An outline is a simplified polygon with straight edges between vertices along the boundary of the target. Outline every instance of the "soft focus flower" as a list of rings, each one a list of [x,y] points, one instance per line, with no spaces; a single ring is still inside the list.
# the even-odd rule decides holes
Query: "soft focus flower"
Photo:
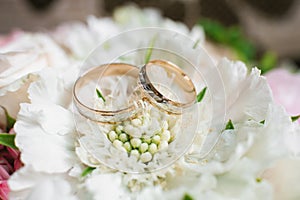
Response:
[[[289,69],[280,68],[279,69],[275,69],[271,71],[266,74],[267,80],[272,90],[275,102],[285,107],[287,111],[291,116],[295,116],[300,114],[300,106],[299,102],[300,96],[300,73],[292,73],[287,70]],[[300,119],[297,121],[300,122]]]
[[[8,198],[9,188],[7,182],[11,174],[12,174],[17,170],[22,167],[22,164],[20,160],[20,152],[17,150],[13,149],[9,147],[6,147],[2,145],[0,145],[0,198],[4,200],[7,200]],[[10,130],[11,135],[12,134],[14,134],[14,130]]]
[[[167,199],[180,199],[186,192],[195,197],[199,197],[215,199],[227,198],[262,199],[271,198],[273,191],[267,181],[257,182],[255,178],[260,178],[261,173],[274,161],[284,155],[286,148],[279,148],[271,152],[266,150],[276,148],[282,140],[283,132],[289,125],[289,118],[282,111],[269,106],[271,101],[265,81],[255,70],[249,75],[241,73],[246,67],[240,63],[223,60],[218,66],[224,80],[225,88],[229,102],[237,102],[226,108],[228,113],[227,117],[234,119],[235,129],[223,135],[223,139],[219,142],[218,147],[205,163],[192,164],[182,159],[172,167],[167,168],[164,172],[137,175],[118,173],[113,170],[104,167],[99,163],[83,148],[76,147],[75,137],[76,132],[72,124],[73,116],[69,114],[69,105],[60,97],[71,98],[67,90],[57,90],[52,84],[48,84],[47,80],[51,79],[56,86],[66,82],[64,78],[59,78],[57,73],[48,72],[40,74],[41,79],[32,84],[29,93],[32,104],[23,104],[16,124],[17,136],[16,142],[22,152],[22,159],[26,166],[33,166],[34,173],[46,175],[57,174],[61,176],[72,177],[83,183],[85,187],[76,189],[81,194],[87,191],[85,195],[98,199],[103,196],[112,197],[117,199],[135,195],[138,199],[145,195],[150,195],[146,191],[154,191],[158,192],[157,196],[162,195]],[[16,188],[13,183],[20,182],[27,178],[26,173],[18,173],[12,177],[11,187],[13,191],[12,197],[19,193],[20,189]],[[86,180],[79,178],[83,168],[83,164],[98,168]],[[37,191],[39,182],[34,182],[26,187],[26,195],[31,191]],[[126,190],[127,186],[136,193],[131,194]],[[40,91],[48,91],[43,95],[36,95]],[[263,117],[265,121],[265,125],[258,123]],[[227,153],[223,152],[226,146],[230,146]],[[101,190],[97,189],[99,184],[106,189]],[[268,99],[262,105],[260,99]],[[148,197],[153,200],[155,194]],[[75,155],[75,149],[80,159]],[[70,77],[65,72],[64,76]],[[258,103],[261,107],[255,107]],[[240,105],[237,109],[234,105]],[[236,190],[237,186],[242,190]],[[111,184],[106,180],[110,180]]]
[[[66,176],[62,174],[57,174],[53,173],[51,174],[35,171],[31,166],[25,166],[13,174],[9,181],[9,187],[12,189],[9,195],[9,199],[15,200],[24,199],[33,199],[31,200],[40,199],[50,200],[57,199],[68,200],[72,200],[81,199],[74,197],[74,192],[78,194],[76,185],[74,185],[74,180],[70,177]]]
[[[23,32],[21,31],[15,31],[13,32],[7,36],[0,36],[0,47],[4,46],[12,42],[22,36]]]
[[[29,84],[37,79],[36,73],[42,69],[47,67],[56,68],[70,68],[75,65],[72,59],[68,58],[63,49],[53,41],[50,37],[45,34],[37,33],[38,34],[24,33],[7,43],[0,46],[0,97],[1,105],[5,107],[14,118],[19,110],[19,104],[23,102],[28,102],[27,91]]]
[[[0,54],[0,63],[1,69],[0,74],[0,96],[2,96],[8,91],[14,91],[18,90],[28,77],[25,77],[30,74],[38,71],[47,66],[47,62],[46,57],[44,57],[39,53],[31,51],[26,51],[14,52],[10,51],[12,52]]]
[[[197,128],[197,137],[186,155],[182,157],[172,165],[152,173],[139,174],[125,173],[109,168],[93,157],[95,151],[99,151],[99,145],[104,149],[112,146],[111,142],[101,143],[96,132],[105,131],[105,126],[93,123],[89,123],[85,120],[78,120],[74,124],[74,119],[80,118],[73,109],[71,90],[79,71],[76,64],[73,68],[45,68],[36,73],[39,78],[30,85],[28,92],[30,103],[22,104],[15,127],[16,134],[16,144],[21,152],[21,159],[25,166],[12,175],[9,181],[11,199],[101,199],[105,198],[116,199],[183,199],[187,194],[196,199],[273,199],[280,192],[276,177],[272,179],[265,174],[278,171],[269,168],[291,154],[298,155],[299,141],[295,141],[292,148],[288,147],[292,137],[298,137],[299,124],[292,123],[290,118],[280,106],[274,104],[270,90],[264,77],[260,76],[260,71],[254,67],[249,74],[246,67],[242,62],[234,62],[227,59],[221,59],[216,66],[209,67],[202,65],[204,57],[196,57],[207,86],[207,93],[199,105],[201,119]],[[79,60],[89,53],[81,50],[81,45],[87,44],[86,50],[94,45],[83,40],[94,38],[104,38],[111,32],[96,26],[102,19],[91,18],[93,23],[89,22],[88,26],[80,26],[74,29],[79,30],[64,43],[60,38],[55,38],[70,50],[66,57],[71,60]],[[127,24],[125,20],[119,24],[109,19],[107,25],[123,30],[134,24],[143,25],[143,20],[139,20],[144,14],[155,15],[154,19],[148,23],[164,27],[171,27],[179,32],[186,32],[190,37],[194,33],[181,24],[165,19],[155,12],[149,12],[132,9],[130,15],[122,19],[137,20]],[[184,44],[180,44],[176,41],[170,40],[165,48],[170,47],[185,51]],[[120,165],[131,161],[126,157],[119,156],[119,151],[115,151],[114,158]],[[194,40],[201,39],[201,29],[197,29]],[[134,43],[145,42],[145,38],[136,36]],[[298,197],[299,190],[293,189],[291,197]],[[122,43],[114,44],[116,49],[130,41],[122,41]],[[227,130],[226,124],[230,120],[234,127]],[[203,145],[203,135],[208,136]],[[88,133],[88,137],[78,137]],[[217,146],[211,149],[215,141]],[[117,137],[111,133],[111,138]],[[85,140],[84,147],[81,139]],[[203,149],[207,153],[202,155]],[[124,12],[119,14],[124,17]],[[140,124],[137,120],[134,124]]]

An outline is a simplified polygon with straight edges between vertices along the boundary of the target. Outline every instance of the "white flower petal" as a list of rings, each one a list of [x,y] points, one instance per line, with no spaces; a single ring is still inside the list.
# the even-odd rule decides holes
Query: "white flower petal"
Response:
[[[49,200],[57,199],[68,200],[73,200],[78,199],[74,195],[76,190],[74,189],[72,184],[73,180],[69,178],[64,174],[55,174],[39,173],[33,170],[28,166],[22,168],[11,176],[9,180],[9,186],[11,191],[10,194],[10,199],[14,200],[23,199],[34,200],[38,199]]]
[[[117,174],[99,174],[97,175],[95,174],[86,180],[86,184],[87,190],[93,194],[94,200],[110,199],[114,199],[115,200],[120,199],[124,200],[126,199],[130,200],[129,196],[124,187],[124,185],[122,185],[122,180],[120,174],[115,173]]]
[[[256,68],[252,70],[250,75],[247,76],[247,69],[245,65],[241,62],[235,62],[224,59],[219,62],[218,69],[221,74],[223,82],[223,86],[225,90],[226,105],[225,112],[227,116],[226,119],[231,119],[234,121],[238,121],[252,119],[258,122],[265,119],[269,104],[272,100],[271,93],[269,88],[266,82],[265,78],[260,76],[260,71]]]
[[[22,153],[21,158],[25,165],[32,165],[37,171],[54,172],[65,172],[71,168],[76,159],[74,143],[75,137],[74,127],[71,114],[66,110],[58,106],[31,104],[22,104],[18,119],[15,125],[15,130],[17,134],[16,139],[16,144],[20,149]]]
[[[279,159],[288,155],[288,151],[284,143],[285,137],[293,127],[292,128],[292,123],[289,116],[287,116],[286,112],[281,107],[274,105],[270,105],[269,111],[267,113],[267,117],[265,121],[265,126],[261,129],[257,131],[256,136],[255,142],[251,148],[247,153],[247,157],[249,157],[257,161],[261,166],[265,168],[270,166],[275,160]]]
[[[264,172],[262,176],[262,180],[266,180],[267,181],[273,186],[274,190],[274,195],[275,199],[281,200],[282,199],[299,199],[300,195],[299,185],[300,175],[300,160],[298,159],[284,158],[276,163],[269,169]]]
[[[32,103],[44,103],[49,102],[60,105],[64,107],[68,107],[72,100],[72,88],[76,78],[78,70],[74,67],[66,71],[64,68],[64,72],[57,70],[50,69],[46,69],[42,70],[39,74],[39,80],[31,84],[28,90],[29,96]]]
[[[29,50],[35,52],[44,56],[44,57],[47,61],[47,65],[50,67],[60,67],[68,65],[69,61],[65,53],[48,35],[39,33],[38,34],[34,34],[26,33],[27,34],[22,34],[22,36],[0,49],[0,53],[5,53],[13,51],[27,51]]]
[[[43,68],[48,66],[46,58],[42,56],[42,54],[37,52],[31,51],[20,51],[18,52],[11,52],[3,54],[0,54],[0,64],[1,68],[0,73],[0,89],[11,84],[24,77],[31,73],[37,72]],[[19,88],[17,87],[12,89],[14,91]]]

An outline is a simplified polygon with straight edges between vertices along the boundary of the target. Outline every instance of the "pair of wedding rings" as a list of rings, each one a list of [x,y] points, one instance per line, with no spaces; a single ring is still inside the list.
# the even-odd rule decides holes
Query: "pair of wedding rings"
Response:
[[[143,107],[141,102],[146,102],[162,111],[166,112],[169,114],[179,115],[186,109],[192,106],[196,101],[196,90],[192,81],[184,72],[180,67],[170,62],[162,60],[153,60],[140,67],[134,66],[129,64],[121,63],[111,63],[102,65],[91,69],[78,78],[74,86],[73,93],[74,103],[80,114],[89,119],[97,122],[108,123],[117,123],[135,117]],[[119,77],[111,80],[119,81],[126,77],[136,80],[136,86],[127,97],[131,99],[128,104],[124,107],[116,109],[111,107],[110,109],[100,109],[95,106],[92,93],[103,84],[102,79],[106,79],[110,77]],[[114,84],[117,87],[122,85],[122,81]]]

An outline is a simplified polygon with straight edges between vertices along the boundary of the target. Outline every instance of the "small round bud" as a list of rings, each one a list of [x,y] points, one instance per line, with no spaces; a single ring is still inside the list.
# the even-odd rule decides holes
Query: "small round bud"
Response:
[[[119,136],[119,140],[123,142],[125,142],[129,139],[128,138],[127,134],[123,133],[122,132]]]
[[[151,154],[155,154],[156,153],[158,149],[156,144],[152,143],[149,145],[149,150],[148,150]]]
[[[168,127],[168,122],[167,121],[163,121],[162,126],[163,129],[166,130],[167,130],[169,126]]]
[[[152,157],[151,153],[147,152],[143,153],[142,153],[140,157],[140,159],[143,163],[147,163],[147,162],[151,161]]]
[[[168,141],[170,140],[171,136],[170,131],[168,130],[164,130],[161,134],[161,140],[169,142]]]
[[[153,135],[152,142],[158,145],[159,144],[161,139],[159,135],[155,135],[154,137]]]
[[[124,147],[123,148],[123,143],[119,140],[114,140],[113,142],[113,146],[119,150],[124,151],[126,151]]]
[[[128,151],[126,152],[130,152],[132,150],[132,146],[131,146],[130,142],[125,142],[123,145],[123,147]]]
[[[110,131],[108,135],[109,140],[112,142],[117,139],[118,136],[115,131]]]
[[[138,128],[136,128],[133,126],[129,124],[125,126],[124,131],[129,135],[133,137],[141,137],[142,133]]]
[[[130,156],[135,156],[137,158],[141,157],[140,156],[140,154],[138,150],[133,150],[130,152]]]
[[[142,141],[148,144],[152,143],[151,142],[151,138],[148,136],[144,136],[142,139]]]
[[[159,150],[163,150],[167,148],[168,146],[168,142],[166,141],[161,141],[159,145]]]
[[[139,148],[139,151],[142,153],[146,152],[148,149],[148,144],[146,143],[142,143]]]
[[[121,134],[124,129],[125,128],[121,125],[118,125],[115,129],[115,130],[117,134]]]
[[[131,120],[131,124],[135,126],[136,127],[141,126],[142,125],[142,121],[140,119],[136,118],[136,119]]]
[[[134,138],[130,140],[130,142],[133,148],[138,148],[141,144],[141,140],[137,138]]]

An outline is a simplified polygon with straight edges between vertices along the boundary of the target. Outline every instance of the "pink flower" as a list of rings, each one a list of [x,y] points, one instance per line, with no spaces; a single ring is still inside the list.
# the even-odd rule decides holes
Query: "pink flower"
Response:
[[[9,189],[7,183],[8,178],[9,180],[10,175],[20,168],[22,165],[22,164],[20,160],[20,152],[17,150],[7,147],[0,145],[0,199],[3,200],[7,200],[8,198]],[[13,134],[14,132],[12,128],[9,133]]]
[[[7,36],[0,36],[0,47],[2,47],[17,39],[19,36],[23,34],[23,32],[18,30],[17,30],[13,32]]]
[[[273,70],[265,75],[269,84],[272,90],[275,101],[277,103],[285,107],[287,111],[291,116],[295,116],[300,114],[300,105],[299,101],[300,97],[300,73],[294,73],[294,74],[288,71],[289,70],[281,68]],[[298,121],[300,124],[300,119]]]
[[[7,200],[8,198],[9,188],[6,180],[4,181],[0,180],[0,198],[4,200]]]

